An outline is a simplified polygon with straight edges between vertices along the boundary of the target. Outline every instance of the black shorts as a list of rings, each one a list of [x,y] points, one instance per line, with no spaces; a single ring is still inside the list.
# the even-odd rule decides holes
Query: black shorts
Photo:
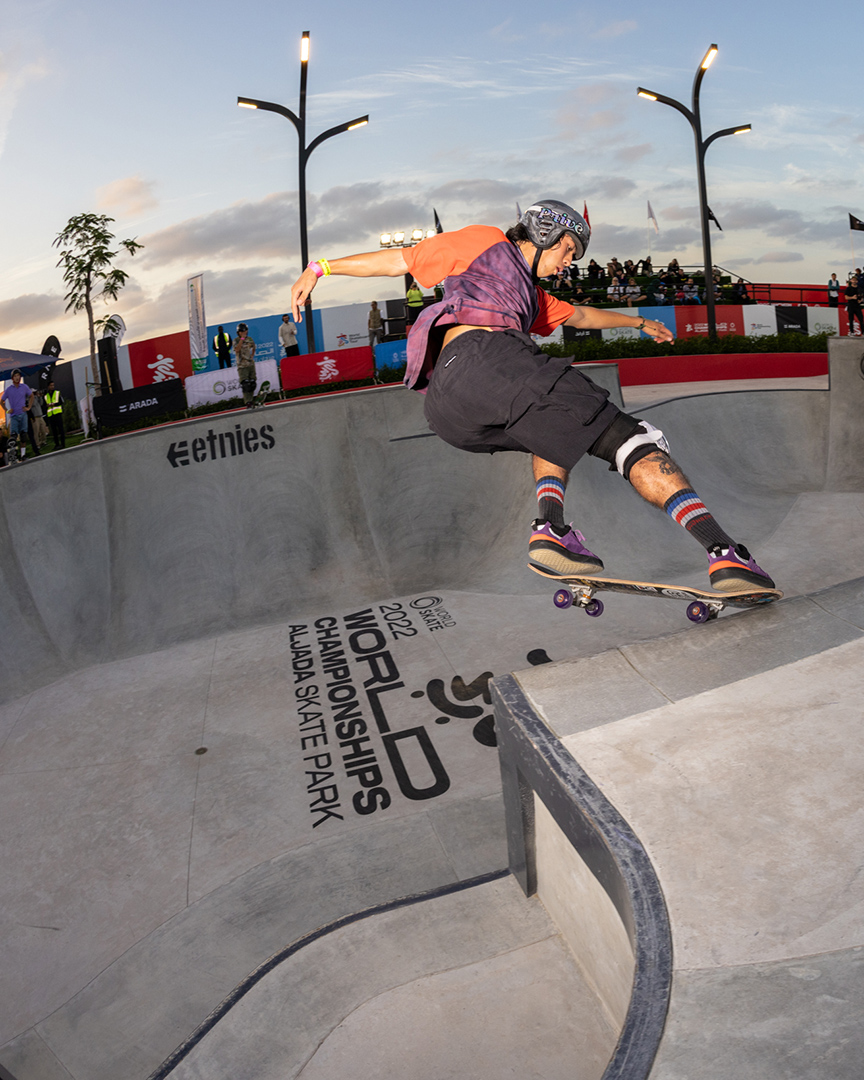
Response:
[[[608,392],[571,366],[571,358],[552,358],[543,353],[529,335],[515,330],[492,331],[478,330],[463,333],[442,351],[432,374],[425,400],[425,416],[432,430],[451,445],[471,452],[486,453],[508,450],[532,453],[569,471],[621,412],[608,399]]]

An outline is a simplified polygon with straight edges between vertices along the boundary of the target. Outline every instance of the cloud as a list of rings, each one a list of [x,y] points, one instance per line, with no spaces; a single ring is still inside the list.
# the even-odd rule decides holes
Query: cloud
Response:
[[[38,325],[48,320],[63,316],[65,304],[61,294],[40,294],[30,293],[0,302],[0,321],[5,333]]]
[[[799,262],[805,260],[803,254],[797,252],[781,251],[775,251],[773,252],[768,252],[753,260],[755,264],[774,263],[788,263]]]
[[[624,164],[632,164],[646,156],[652,151],[653,147],[651,143],[644,143],[635,146],[625,147],[615,151],[614,157],[620,162]]]
[[[624,199],[637,189],[636,183],[627,177],[613,176],[584,176],[579,191],[579,197],[598,196],[610,199]]]
[[[563,101],[554,118],[562,137],[574,139],[587,132],[603,130],[620,126],[625,121],[627,107],[632,104],[623,87],[608,80],[583,84],[563,96]]]
[[[138,175],[114,181],[97,189],[98,210],[130,217],[136,217],[156,207],[158,203],[153,193],[154,182],[144,180]]]
[[[514,33],[512,29],[513,18],[511,17],[488,31],[488,36],[495,40],[504,44],[509,44],[524,40],[524,33]]]
[[[605,40],[618,37],[636,30],[638,25],[636,21],[632,20],[623,20],[612,23],[589,35],[591,38]]]
[[[23,52],[20,48],[15,56],[0,52],[0,157],[2,155],[9,126],[20,94],[28,84],[43,78],[48,74],[49,66],[43,58],[34,59],[28,57],[27,62],[21,59]]]

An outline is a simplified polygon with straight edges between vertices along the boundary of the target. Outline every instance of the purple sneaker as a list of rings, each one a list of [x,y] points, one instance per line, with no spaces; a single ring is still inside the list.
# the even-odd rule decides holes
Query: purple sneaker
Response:
[[[536,520],[533,524],[533,530],[529,546],[529,558],[531,563],[561,576],[576,575],[597,575],[603,572],[603,561],[585,547],[583,535],[569,526],[562,532],[545,520]]]
[[[746,547],[740,544],[730,547],[716,545],[708,550],[709,574],[712,588],[721,592],[733,592],[745,590],[754,587],[765,589],[775,589],[775,583],[755,562]]]

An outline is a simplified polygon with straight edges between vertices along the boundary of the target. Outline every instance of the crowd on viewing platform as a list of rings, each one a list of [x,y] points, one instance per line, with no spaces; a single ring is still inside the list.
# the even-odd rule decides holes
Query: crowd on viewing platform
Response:
[[[681,266],[674,257],[667,265],[656,267],[649,256],[634,263],[630,258],[622,264],[615,256],[603,265],[592,258],[584,267],[574,265],[541,282],[545,290],[573,304],[607,307],[697,304],[705,304],[705,275],[702,266]],[[823,287],[818,285],[752,282],[719,267],[713,270],[715,304],[793,304],[835,307],[847,300],[849,287],[854,277],[864,294],[864,275],[859,269],[849,271],[842,286],[835,273]]]
[[[636,263],[629,259],[622,264],[615,256],[603,266],[593,259],[583,268],[574,265],[541,282],[543,287],[551,293],[576,305],[611,306],[701,304],[705,302],[704,270],[694,267],[682,267],[674,257],[665,267],[655,268],[650,255]],[[735,280],[720,268],[714,268],[715,299],[716,303],[748,304],[757,302],[746,282],[740,277]]]

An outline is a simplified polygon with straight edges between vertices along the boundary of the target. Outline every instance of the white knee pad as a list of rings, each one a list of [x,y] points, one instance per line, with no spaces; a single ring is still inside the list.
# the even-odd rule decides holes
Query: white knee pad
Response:
[[[615,465],[617,470],[622,476],[626,477],[625,467],[628,459],[633,452],[643,446],[652,445],[665,453],[669,453],[669,445],[662,432],[662,431],[642,419],[639,426],[644,430],[637,433],[623,443],[615,453]]]

